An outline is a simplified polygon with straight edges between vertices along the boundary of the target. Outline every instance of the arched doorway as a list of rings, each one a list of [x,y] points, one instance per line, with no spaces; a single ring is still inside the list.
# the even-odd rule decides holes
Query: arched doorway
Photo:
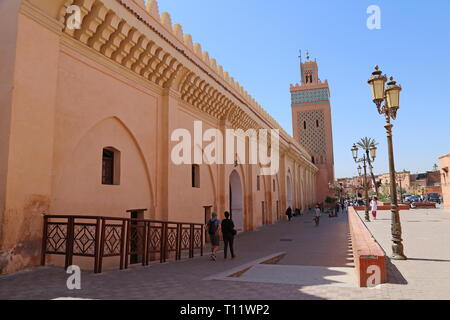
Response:
[[[229,182],[229,186],[230,212],[235,225],[235,229],[239,232],[244,231],[244,219],[243,190],[241,180],[239,174],[234,169],[230,176]]]
[[[287,207],[291,207],[292,209],[292,192],[291,181],[290,176],[287,176]]]

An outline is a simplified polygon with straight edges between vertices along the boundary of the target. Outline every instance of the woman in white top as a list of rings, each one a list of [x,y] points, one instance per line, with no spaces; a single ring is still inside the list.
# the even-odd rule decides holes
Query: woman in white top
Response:
[[[372,201],[370,203],[372,214],[374,219],[376,220],[377,218],[377,213],[378,201],[377,197],[373,197]]]
[[[321,210],[318,204],[317,206],[316,204],[314,216],[315,225],[318,226],[319,226],[320,219],[321,215]]]

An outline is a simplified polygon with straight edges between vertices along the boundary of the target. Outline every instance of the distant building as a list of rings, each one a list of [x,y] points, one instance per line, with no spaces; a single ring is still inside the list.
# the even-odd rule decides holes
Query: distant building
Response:
[[[450,179],[449,175],[450,165],[450,153],[440,157],[440,171],[439,171],[441,179],[442,195],[443,195],[444,205],[446,208],[450,208]]]

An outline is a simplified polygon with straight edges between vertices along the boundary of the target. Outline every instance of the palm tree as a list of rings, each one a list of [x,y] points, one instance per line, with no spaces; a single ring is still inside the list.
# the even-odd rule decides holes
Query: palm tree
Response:
[[[372,180],[377,196],[378,197],[379,197],[379,193],[378,186],[376,182],[374,173],[373,172],[372,162],[370,158],[370,150],[372,147],[376,147],[379,143],[374,139],[366,137],[360,140],[357,144],[360,148],[364,149],[364,150],[366,154],[366,158],[368,159],[368,163]]]

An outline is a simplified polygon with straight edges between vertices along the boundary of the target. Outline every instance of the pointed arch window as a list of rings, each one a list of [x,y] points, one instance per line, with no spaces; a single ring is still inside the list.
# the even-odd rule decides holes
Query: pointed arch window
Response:
[[[112,147],[107,147],[102,150],[102,185],[120,185],[120,151]]]
[[[200,169],[199,165],[194,164],[193,166],[192,164],[192,187],[195,188],[200,188]]]

